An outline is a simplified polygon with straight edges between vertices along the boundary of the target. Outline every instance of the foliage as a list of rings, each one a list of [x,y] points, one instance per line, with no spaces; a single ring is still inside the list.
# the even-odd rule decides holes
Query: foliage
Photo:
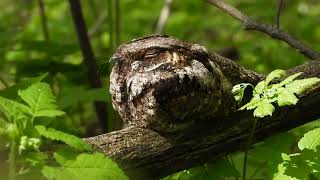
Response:
[[[47,130],[51,128],[61,131],[83,136],[94,135],[100,133],[92,103],[95,99],[109,103],[108,111],[110,115],[108,119],[109,131],[118,127],[114,121],[118,117],[113,115],[110,98],[107,94],[110,65],[106,62],[111,56],[114,51],[114,44],[115,35],[111,32],[118,22],[120,26],[120,43],[153,33],[155,24],[163,5],[163,1],[142,1],[124,0],[120,1],[120,19],[116,22],[112,22],[112,16],[108,15],[109,4],[105,1],[92,0],[81,1],[84,14],[94,52],[100,65],[99,70],[104,87],[100,89],[92,89],[88,87],[86,67],[84,65],[67,1],[44,0],[46,21],[49,31],[49,39],[44,38],[42,26],[42,17],[39,13],[38,1],[0,0],[0,27],[0,88],[1,104],[0,131],[1,157],[8,144],[8,138],[19,137],[16,141],[21,150],[20,158],[34,165],[40,165],[49,158],[43,153],[35,151],[38,147],[38,139],[41,139],[40,146],[53,150],[40,135],[36,129],[29,131],[30,124],[27,120],[30,116],[29,111],[30,107],[18,96],[18,90],[24,90],[33,84],[44,81],[49,83],[57,100],[60,110],[64,109],[65,115],[56,117],[34,117],[34,126],[45,126]],[[265,73],[277,68],[286,69],[293,67],[305,62],[305,58],[285,44],[260,34],[242,30],[241,24],[216,8],[209,5],[204,1],[185,0],[181,1],[173,0],[168,19],[164,29],[164,33],[184,40],[198,43],[216,51],[232,47],[240,56],[236,61],[250,69]],[[319,123],[315,122],[310,124],[271,138],[257,145],[251,150],[248,167],[249,173],[254,174],[257,166],[260,173],[255,173],[254,178],[261,179],[269,179],[273,177],[274,169],[278,170],[277,163],[282,162],[281,153],[291,154],[296,152],[294,139],[302,136],[307,130],[319,127]],[[315,49],[319,49],[320,27],[316,26],[320,13],[320,1],[308,1],[292,0],[286,2],[282,11],[280,24],[281,30],[286,31]],[[259,1],[246,0],[238,1],[225,0],[249,15],[254,19],[271,24],[274,20],[276,1],[265,0]],[[240,169],[242,164],[241,153],[231,154],[236,169]],[[291,92],[283,91],[283,97],[289,96],[290,101],[277,99],[285,104],[295,102]],[[0,179],[7,179],[1,175],[7,171],[0,162]],[[270,112],[270,104],[266,106],[261,106],[262,112]],[[26,136],[18,133],[17,128],[23,129]],[[278,174],[280,180],[285,176]],[[209,172],[217,172],[210,168]],[[292,88],[297,87],[292,83]],[[276,103],[271,103],[275,107]]]
[[[254,109],[254,117],[262,118],[266,116],[271,116],[275,109],[274,105],[271,103],[277,103],[278,107],[290,105],[294,105],[298,102],[298,98],[295,96],[301,94],[305,91],[309,89],[314,85],[320,81],[320,79],[315,77],[297,80],[295,79],[302,73],[297,73],[290,76],[278,83],[274,84],[269,83],[276,78],[279,78],[286,75],[285,70],[274,70],[267,76],[265,80],[261,81],[255,86],[253,90],[252,99],[246,104],[241,107],[240,110],[244,110],[245,109],[250,110]],[[249,86],[253,87],[253,85],[246,83],[242,83],[234,86],[232,92],[236,100],[240,103],[243,98],[244,94],[245,88]]]
[[[72,157],[70,157],[70,152],[63,150],[59,150],[61,151],[55,152],[54,157],[57,162],[61,165],[61,167],[45,166],[42,171],[45,177],[49,179],[64,180],[85,180],[89,179],[102,180],[111,180],[115,179],[124,180],[129,179],[125,175],[115,163],[110,159],[106,157],[100,153],[89,154],[85,153]]]
[[[320,82],[320,79],[315,77],[314,78],[310,78],[295,80],[301,73],[297,73],[290,76],[278,83],[270,84],[275,78],[280,78],[286,75],[286,71],[277,69],[273,71],[267,76],[265,80],[259,82],[255,87],[251,84],[245,83],[238,84],[233,87],[232,92],[236,101],[240,103],[243,98],[245,89],[250,85],[253,89],[252,99],[238,110],[250,110],[255,109],[253,113],[254,117],[257,117],[254,120],[253,125],[248,141],[250,145],[255,132],[257,118],[262,118],[266,116],[271,116],[275,109],[272,103],[277,102],[279,107],[284,106],[290,105],[294,105],[299,101],[295,94],[299,95],[309,89],[314,85]],[[311,170],[307,168],[308,166],[304,164],[301,166],[294,164],[299,161],[309,159],[307,156],[299,156],[291,160],[287,155],[284,160],[287,161],[279,165],[279,171],[275,178],[276,179],[280,177],[285,179],[287,171],[293,172],[297,172],[298,169],[304,167],[303,173],[308,173],[306,174],[300,175],[294,174],[293,176],[300,178],[304,178],[308,175],[312,174],[314,176],[314,172],[318,172],[318,170],[313,168]],[[318,133],[314,131],[310,131],[309,133],[305,134],[305,137],[300,140],[299,145],[300,149],[316,146],[317,141],[317,137],[312,136],[315,134],[318,135]],[[246,179],[248,150],[246,150],[244,155],[243,168],[243,179]],[[308,164],[317,164],[313,158]],[[300,155],[305,155],[308,153],[303,153]],[[291,169],[287,167],[290,165]],[[292,168],[297,168],[293,170]]]
[[[320,135],[320,127],[315,129],[308,132],[299,140],[298,145],[300,152],[292,154],[282,154],[283,162],[279,165],[279,169],[281,169],[276,176],[287,177],[292,177],[298,179],[320,179],[320,158],[319,160],[320,154],[320,143],[319,139]]]
[[[238,177],[239,173],[232,163],[231,165],[230,160],[224,159],[222,159],[214,163],[208,163],[198,167],[193,168],[179,172],[165,178],[163,179],[166,180],[194,180],[201,179],[205,180],[231,177]]]
[[[114,162],[100,153],[96,153],[92,154],[84,153],[79,154],[79,152],[90,151],[91,146],[78,137],[55,129],[50,127],[50,123],[46,125],[42,124],[41,118],[55,118],[64,115],[64,112],[59,110],[54,96],[49,85],[42,82],[37,82],[24,89],[18,90],[18,94],[21,100],[12,100],[4,97],[0,97],[0,110],[3,114],[3,118],[1,122],[1,136],[6,136],[5,140],[9,142],[10,147],[9,164],[10,162],[9,174],[9,178],[13,179],[26,174],[28,170],[21,174],[19,168],[21,163],[28,169],[36,168],[39,169],[43,168],[42,172],[45,177],[49,179],[76,179],[90,177],[96,179],[128,179],[122,171]],[[78,151],[77,154],[66,153],[63,151],[59,151],[54,154],[55,159],[61,166],[49,166],[48,158],[44,152],[41,152],[41,146],[48,140],[57,140],[63,142]],[[71,158],[77,156],[74,160]]]

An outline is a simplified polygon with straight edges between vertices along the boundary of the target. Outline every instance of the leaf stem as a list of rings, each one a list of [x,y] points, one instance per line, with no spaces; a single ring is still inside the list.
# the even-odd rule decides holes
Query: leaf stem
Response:
[[[246,180],[247,163],[248,159],[248,151],[250,146],[252,142],[256,127],[257,121],[259,119],[255,118],[252,120],[254,121],[250,132],[249,139],[248,138],[247,144],[244,155],[243,168],[243,180]]]

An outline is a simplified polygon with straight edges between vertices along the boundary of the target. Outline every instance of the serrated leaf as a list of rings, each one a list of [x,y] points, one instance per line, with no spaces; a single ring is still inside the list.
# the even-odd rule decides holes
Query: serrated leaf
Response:
[[[18,119],[24,118],[25,117],[25,113],[29,111],[29,108],[23,104],[17,102],[0,96],[0,110],[4,115],[6,118],[8,122],[14,122]]]
[[[253,93],[254,91],[254,96],[257,95],[258,95],[262,94],[265,89],[267,86],[265,81],[260,81],[255,87]]]
[[[61,164],[62,167],[55,167],[45,166],[42,171],[43,175],[49,179],[62,180],[86,180],[90,179],[99,180],[115,180],[113,179],[122,180],[127,180],[128,178],[124,173],[118,166],[117,164],[110,159],[104,156],[103,154],[99,153],[89,154],[83,153],[78,155],[76,159],[68,160]]]
[[[309,149],[316,150],[316,147],[320,145],[320,128],[316,128],[316,129],[310,131],[304,134],[304,136],[299,140],[298,145],[299,149],[302,150],[306,148]]]
[[[270,116],[272,116],[273,111],[274,113],[275,108],[268,100],[264,99],[263,101],[259,102],[259,103],[257,107],[254,111],[254,117],[257,117],[262,118],[269,115]]]
[[[305,91],[310,88],[314,85],[320,82],[320,79],[315,77],[311,78],[309,78],[297,80],[295,80],[285,86],[287,88],[294,92],[294,93],[299,94],[303,93]]]
[[[286,88],[279,88],[277,92],[278,93],[277,102],[278,100],[278,105],[281,106],[294,105],[298,102],[298,98],[296,97],[292,91]]]
[[[17,97],[18,90],[24,89],[32,85],[33,84],[41,82],[48,74],[49,73],[44,73],[39,76],[31,78],[25,78],[18,83],[15,84],[5,89],[0,91],[0,96],[11,99],[13,99]]]
[[[303,73],[301,72],[294,74],[288,77],[282,81],[278,84],[275,85],[278,87],[280,87],[290,83],[295,79]]]
[[[266,77],[265,84],[268,85],[274,78],[278,78],[285,75],[287,73],[283,70],[278,69],[273,71]]]
[[[45,83],[41,82],[34,84],[24,90],[20,90],[18,91],[18,95],[30,106],[31,110],[30,114],[34,117],[54,117],[59,116],[64,114],[64,112],[62,111],[57,110],[56,100],[54,95],[53,95],[49,85]]]
[[[91,146],[80,138],[79,138],[76,136],[59,131],[55,129],[51,128],[46,129],[46,127],[45,126],[37,125],[39,126],[35,126],[35,127],[39,134],[49,139],[63,142],[72,147],[82,151],[89,151],[91,150]]]
[[[251,102],[249,102],[240,108],[239,110],[243,110],[245,109],[250,110],[256,108],[263,99],[258,96],[254,96],[250,101]]]

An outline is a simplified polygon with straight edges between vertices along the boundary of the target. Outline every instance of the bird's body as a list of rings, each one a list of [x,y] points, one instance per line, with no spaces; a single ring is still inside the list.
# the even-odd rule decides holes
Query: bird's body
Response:
[[[221,68],[217,62],[219,61],[219,55],[208,52],[206,48],[200,45],[184,42],[177,39],[165,36],[154,35],[130,41],[120,46],[112,58],[116,61],[111,74],[111,79],[110,92],[112,96],[114,110],[118,111],[125,124],[129,126],[136,126],[150,128],[159,131],[165,131],[172,132],[186,128],[198,120],[212,118],[227,113],[224,110],[225,105],[235,105],[231,95],[232,81],[225,76],[226,67]]]

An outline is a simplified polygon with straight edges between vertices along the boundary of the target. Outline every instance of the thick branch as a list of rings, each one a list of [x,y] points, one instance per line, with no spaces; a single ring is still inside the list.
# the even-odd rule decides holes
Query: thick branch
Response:
[[[90,85],[93,88],[101,88],[102,86],[100,79],[97,73],[97,69],[96,62],[91,45],[89,39],[87,32],[87,28],[83,17],[81,5],[79,0],[69,0],[73,21],[75,25],[81,50],[86,65],[88,70],[88,77]],[[107,128],[107,110],[106,105],[104,102],[98,101],[94,103],[96,111],[102,130],[106,132]]]
[[[88,138],[86,140],[98,150],[103,152],[120,164],[120,165],[132,179],[155,179],[188,168],[213,160],[230,153],[245,148],[252,124],[252,112],[245,112],[237,111],[224,117],[201,121],[194,127],[187,132],[172,134],[160,134],[149,129],[145,129],[134,127],[130,127],[110,133]],[[319,109],[320,103],[320,84],[300,98],[299,103],[295,106],[280,108],[276,111],[272,117],[264,119],[258,122],[254,142],[260,141],[276,133],[288,130],[316,119],[320,117],[320,113]],[[247,80],[249,82],[256,83],[265,77],[262,75],[257,79],[257,73],[241,68],[235,64],[231,66],[226,59],[220,59],[219,66],[226,65],[239,71],[238,75],[239,81]],[[320,62],[316,61],[310,61],[309,63],[289,70],[288,73],[305,72],[302,77],[320,77]],[[238,81],[234,78],[234,82]]]
[[[246,30],[253,30],[262,32],[275,39],[281,40],[281,41],[285,42],[294,48],[300,53],[312,60],[318,60],[320,56],[319,53],[312,49],[307,45],[299,41],[292,36],[286,33],[281,31],[281,30],[274,26],[258,22],[254,20],[237,9],[231,5],[226,3],[222,0],[207,0],[209,3],[226,12],[226,13],[242,22]]]

